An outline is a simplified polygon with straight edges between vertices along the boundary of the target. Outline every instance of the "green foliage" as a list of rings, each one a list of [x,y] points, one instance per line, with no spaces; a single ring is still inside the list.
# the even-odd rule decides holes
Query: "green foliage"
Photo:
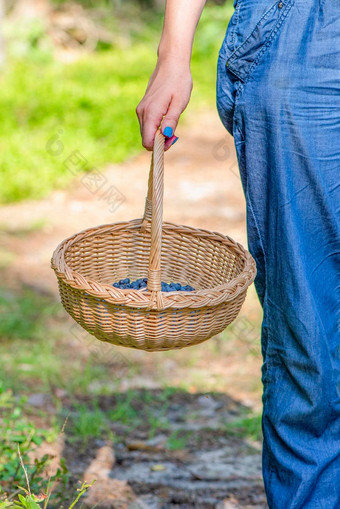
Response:
[[[43,65],[30,60],[11,62],[0,78],[2,93],[0,99],[0,119],[2,126],[0,137],[0,161],[2,169],[0,176],[0,202],[14,201],[29,197],[40,198],[56,186],[65,186],[74,176],[63,162],[75,151],[79,151],[87,161],[84,170],[89,171],[110,161],[119,162],[141,147],[140,137],[135,110],[152,68],[153,55],[138,46],[132,53],[116,49],[115,53],[90,55],[72,65],[50,62]],[[60,139],[64,149],[56,157],[47,143],[62,129]]]
[[[181,430],[176,430],[171,433],[167,439],[167,448],[170,450],[180,450],[185,448],[189,437],[191,433],[185,432]]]
[[[114,407],[108,411],[108,415],[109,419],[113,422],[120,422],[126,425],[131,425],[133,422],[137,424],[140,422],[141,418],[140,414],[135,406],[135,402],[136,394],[134,390],[130,390],[123,394],[118,394],[116,403]]]
[[[138,28],[131,28],[129,49],[116,46],[107,51],[88,54],[73,63],[64,63],[53,60],[52,52],[45,40],[39,24],[18,30],[19,43],[0,78],[0,120],[2,127],[0,135],[0,204],[28,198],[41,198],[56,187],[65,187],[75,176],[63,162],[75,151],[79,151],[87,161],[81,171],[90,171],[95,167],[99,168],[109,162],[119,162],[141,149],[141,139],[135,109],[144,92],[156,60],[156,50],[161,27],[161,16],[154,15],[149,24],[145,19],[145,27],[139,19]],[[221,7],[213,6],[205,8],[196,36],[192,65],[195,86],[191,107],[198,107],[204,103],[213,106],[215,99],[215,79],[217,54],[230,13],[230,5]],[[56,154],[51,148],[51,141],[59,136],[61,150]]]
[[[73,420],[73,428],[69,430],[73,434],[73,438],[82,441],[84,445],[88,438],[100,438],[103,432],[108,430],[106,415],[95,405],[91,408],[84,404],[76,404],[75,407],[76,414]]]
[[[0,289],[0,339],[12,339],[16,338],[23,339],[31,339],[36,336],[41,329],[44,316],[47,310],[44,304],[44,299],[33,292],[24,289],[21,295],[17,296],[7,290]]]
[[[214,5],[205,7],[196,32],[193,56],[193,61],[199,61],[202,59],[209,59],[210,62],[211,56],[216,57],[216,51],[221,46],[225,31],[227,27],[230,18],[233,12],[232,2],[227,2],[225,5],[221,6]]]
[[[43,20],[36,17],[29,20],[16,17],[15,20],[10,20],[6,17],[3,24],[3,32],[6,39],[6,53],[8,57],[24,58],[28,56],[31,59],[38,62],[43,63],[48,60],[51,59],[53,50],[52,43],[48,37]]]
[[[37,496],[31,493],[31,491],[21,488],[25,492],[25,496],[18,494],[16,500],[11,500],[5,499],[2,501],[0,501],[0,509],[42,509],[41,503],[43,503],[43,509],[47,509],[49,500],[51,494],[50,492],[46,495]],[[68,509],[73,509],[80,499],[94,483],[89,484],[85,482],[83,482],[80,488],[75,491],[77,492],[73,501],[69,506]]]
[[[261,440],[262,433],[261,416],[262,415],[254,414],[253,415],[249,415],[228,423],[226,428],[228,433],[237,435],[237,436],[249,438],[253,440]]]
[[[52,387],[59,387],[74,395],[89,393],[89,387],[94,380],[103,383],[109,380],[109,367],[97,362],[95,355],[84,361],[83,352],[80,356],[77,348],[71,349],[64,346],[70,341],[75,342],[73,323],[68,319],[60,304],[27,288],[22,288],[21,293],[0,287],[0,366],[3,388],[10,388],[14,391],[30,394],[37,391],[51,393]],[[78,346],[82,351],[86,346],[80,339]]]
[[[45,509],[49,501],[63,500],[64,489],[68,484],[70,475],[63,459],[60,460],[60,466],[55,475],[50,477],[47,484],[44,474],[52,458],[47,454],[39,459],[31,460],[30,455],[34,448],[41,444],[43,440],[52,441],[56,439],[58,433],[54,426],[44,429],[37,427],[34,422],[30,421],[25,413],[25,398],[15,398],[10,390],[4,391],[0,388],[0,509],[41,509],[41,501]],[[91,485],[84,483],[77,491],[77,494],[68,509],[72,509]],[[54,492],[49,489],[53,484],[56,488]],[[26,495],[19,494],[22,489]],[[21,487],[27,485],[27,490]]]
[[[33,491],[40,491],[42,480],[42,474],[46,468],[50,460],[49,456],[45,455],[41,460],[36,459],[32,464],[29,459],[29,452],[36,446],[41,444],[43,440],[50,440],[56,437],[56,433],[53,429],[49,431],[38,428],[37,426],[26,417],[23,410],[25,399],[15,399],[11,391],[3,391],[0,387],[0,434],[1,438],[0,445],[0,485],[8,494],[19,486],[24,484],[26,480],[24,471],[21,467],[18,452],[18,445],[20,450],[30,480]]]

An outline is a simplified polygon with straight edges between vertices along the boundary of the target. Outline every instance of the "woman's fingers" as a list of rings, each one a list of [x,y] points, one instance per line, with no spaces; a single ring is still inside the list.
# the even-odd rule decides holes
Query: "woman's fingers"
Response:
[[[172,99],[169,106],[168,110],[165,115],[162,122],[161,129],[164,135],[170,138],[174,135],[179,119],[183,109],[175,99]]]
[[[141,119],[141,127],[142,143],[144,147],[148,150],[152,150],[154,142],[155,134],[161,123],[163,116],[162,109],[158,109],[155,107],[151,107],[149,108],[144,108]]]
[[[162,122],[161,129],[162,133],[168,138],[165,144],[165,151],[178,139],[175,135],[175,132],[180,116],[184,109],[181,105],[176,99],[172,99],[167,112],[164,117]]]
[[[148,150],[152,150],[153,148],[155,134],[158,128],[161,126],[161,131],[166,137],[165,146],[165,150],[169,149],[171,145],[179,138],[175,134],[175,130],[177,126],[180,116],[184,108],[182,108],[176,100],[172,100],[165,114],[163,114],[164,108],[158,108],[153,105],[151,106],[144,106],[143,101],[138,105],[136,111],[140,124],[143,146]]]
[[[148,150],[152,150],[154,142],[155,133],[160,126],[163,133],[166,137],[165,146],[165,151],[178,140],[175,131],[181,114],[189,102],[192,86],[190,71],[191,70],[170,66],[156,68],[149,82],[145,95],[137,107],[136,112],[139,120],[143,146]]]
[[[170,138],[166,138],[165,141],[165,145],[164,147],[165,151],[169,149],[179,138],[176,136],[174,135]]]

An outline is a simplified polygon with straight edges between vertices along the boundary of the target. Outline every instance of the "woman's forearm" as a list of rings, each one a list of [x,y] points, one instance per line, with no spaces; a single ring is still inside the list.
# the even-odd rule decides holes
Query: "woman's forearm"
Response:
[[[207,0],[167,0],[166,4],[163,28],[162,34],[158,50],[158,56],[161,61],[173,58],[184,63],[190,64],[192,48],[195,30],[205,4]]]
[[[206,0],[167,0],[162,34],[158,49],[158,61],[150,79],[144,96],[136,108],[141,130],[143,147],[152,150],[156,130],[161,126],[162,131],[167,138],[165,144],[166,151],[177,139],[175,132],[179,118],[189,102],[192,88],[192,80],[190,70],[190,61],[195,30]]]

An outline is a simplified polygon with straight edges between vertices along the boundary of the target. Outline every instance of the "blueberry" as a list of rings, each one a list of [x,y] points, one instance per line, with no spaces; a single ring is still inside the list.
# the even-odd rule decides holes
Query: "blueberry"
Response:
[[[113,284],[112,286],[116,288],[127,289],[142,289],[147,287],[147,278],[139,278],[134,281],[130,281],[130,278],[124,278]],[[182,291],[194,291],[193,287],[189,285],[182,285],[179,283],[172,282],[168,283],[164,281],[161,281],[161,291],[165,292]]]

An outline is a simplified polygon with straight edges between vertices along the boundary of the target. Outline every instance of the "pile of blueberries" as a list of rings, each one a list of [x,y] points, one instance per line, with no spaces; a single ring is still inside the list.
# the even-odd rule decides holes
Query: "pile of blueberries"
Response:
[[[125,278],[120,280],[112,285],[113,287],[123,289],[134,289],[139,290],[147,287],[147,278],[140,278],[136,280],[131,282],[129,278]],[[194,291],[194,288],[189,285],[182,286],[181,284],[172,282],[170,283],[161,282],[161,290],[165,292],[180,291]]]

